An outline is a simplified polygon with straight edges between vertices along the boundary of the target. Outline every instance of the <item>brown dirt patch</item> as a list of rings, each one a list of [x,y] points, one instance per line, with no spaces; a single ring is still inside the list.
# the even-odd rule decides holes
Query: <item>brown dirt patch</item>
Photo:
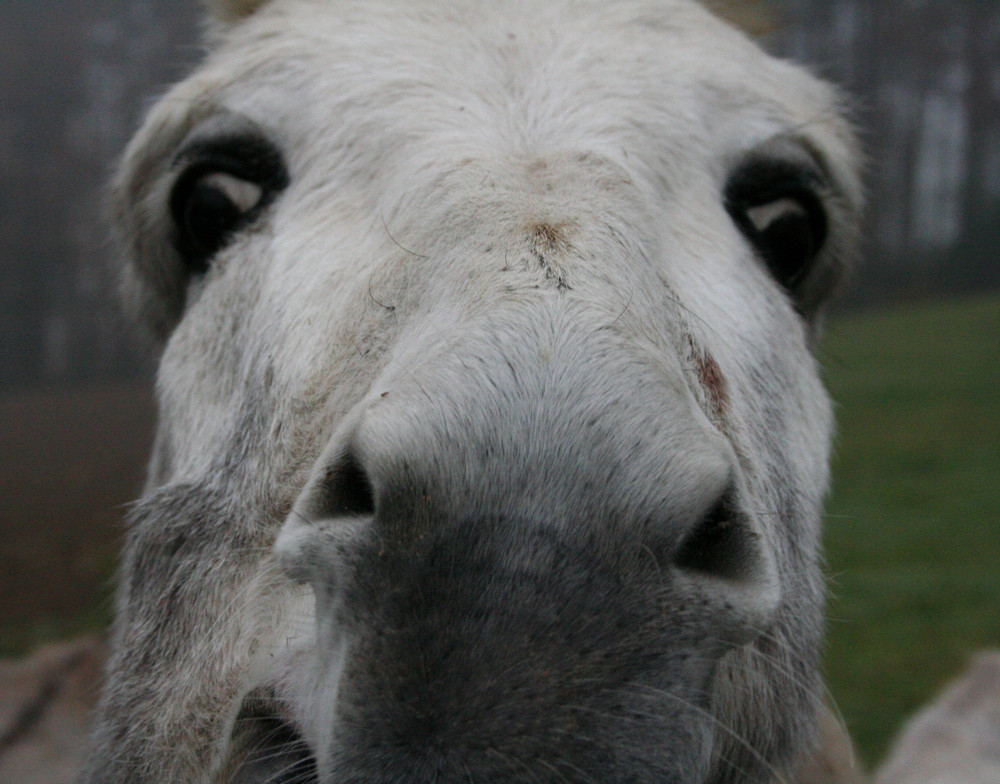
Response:
[[[98,624],[104,619],[125,505],[138,496],[153,430],[154,406],[149,385],[132,383],[69,389],[25,392],[0,398],[0,530],[4,542],[0,552],[0,654],[23,652],[39,641]]]

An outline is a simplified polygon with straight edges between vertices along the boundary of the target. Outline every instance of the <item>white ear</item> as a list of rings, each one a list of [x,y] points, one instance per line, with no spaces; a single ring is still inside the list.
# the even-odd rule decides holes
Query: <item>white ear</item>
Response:
[[[210,13],[214,19],[226,23],[231,23],[250,15],[267,2],[267,0],[202,0],[203,4]]]

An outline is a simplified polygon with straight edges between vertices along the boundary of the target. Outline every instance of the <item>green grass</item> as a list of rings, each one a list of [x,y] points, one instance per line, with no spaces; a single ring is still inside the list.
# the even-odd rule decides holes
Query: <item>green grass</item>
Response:
[[[867,763],[879,761],[902,722],[963,668],[970,651],[1000,644],[1000,295],[960,302],[914,306],[846,318],[831,325],[822,350],[828,384],[838,406],[839,433],[834,464],[834,490],[827,507],[826,542],[831,594],[825,672],[832,692]]]

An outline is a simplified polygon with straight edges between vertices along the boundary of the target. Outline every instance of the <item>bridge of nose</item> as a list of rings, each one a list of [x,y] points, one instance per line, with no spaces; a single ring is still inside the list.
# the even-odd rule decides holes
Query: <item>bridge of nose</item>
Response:
[[[685,383],[677,358],[628,345],[600,319],[556,305],[528,311],[520,307],[446,336],[415,341],[423,348],[423,361],[391,363],[368,397],[350,414],[321,457],[279,539],[279,555],[292,572],[314,580],[316,569],[334,569],[329,543],[316,531],[346,531],[348,517],[374,528],[387,544],[404,548],[454,521],[520,520],[541,523],[560,536],[595,542],[676,540],[728,490],[734,476],[731,449],[699,409]]]
[[[468,327],[460,337],[444,342],[420,364],[399,374],[388,373],[353,435],[353,445],[369,476],[377,500],[402,504],[432,500],[447,516],[510,516],[578,519],[606,514],[642,517],[654,511],[664,517],[696,513],[722,491],[731,474],[727,446],[709,424],[686,387],[679,361],[628,346],[600,320],[553,307]]]

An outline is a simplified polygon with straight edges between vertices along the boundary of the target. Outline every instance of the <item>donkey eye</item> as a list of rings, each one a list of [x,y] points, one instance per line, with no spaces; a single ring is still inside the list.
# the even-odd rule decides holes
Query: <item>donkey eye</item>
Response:
[[[198,274],[206,271],[213,256],[227,244],[236,232],[254,220],[260,212],[287,183],[287,177],[279,155],[271,146],[259,139],[228,139],[208,144],[198,143],[185,150],[178,159],[188,165],[177,179],[170,197],[170,209],[175,228],[175,243],[191,273]]]
[[[819,184],[818,177],[811,172],[782,162],[755,162],[740,170],[731,180],[726,192],[726,207],[737,226],[754,247],[777,281],[790,291],[794,291],[810,270],[825,241],[827,232],[827,218],[816,189]]]
[[[179,240],[194,258],[206,260],[222,248],[233,232],[262,200],[264,192],[260,185],[222,172],[214,172],[200,177],[190,185],[187,191],[175,206],[174,216],[179,234]]]

